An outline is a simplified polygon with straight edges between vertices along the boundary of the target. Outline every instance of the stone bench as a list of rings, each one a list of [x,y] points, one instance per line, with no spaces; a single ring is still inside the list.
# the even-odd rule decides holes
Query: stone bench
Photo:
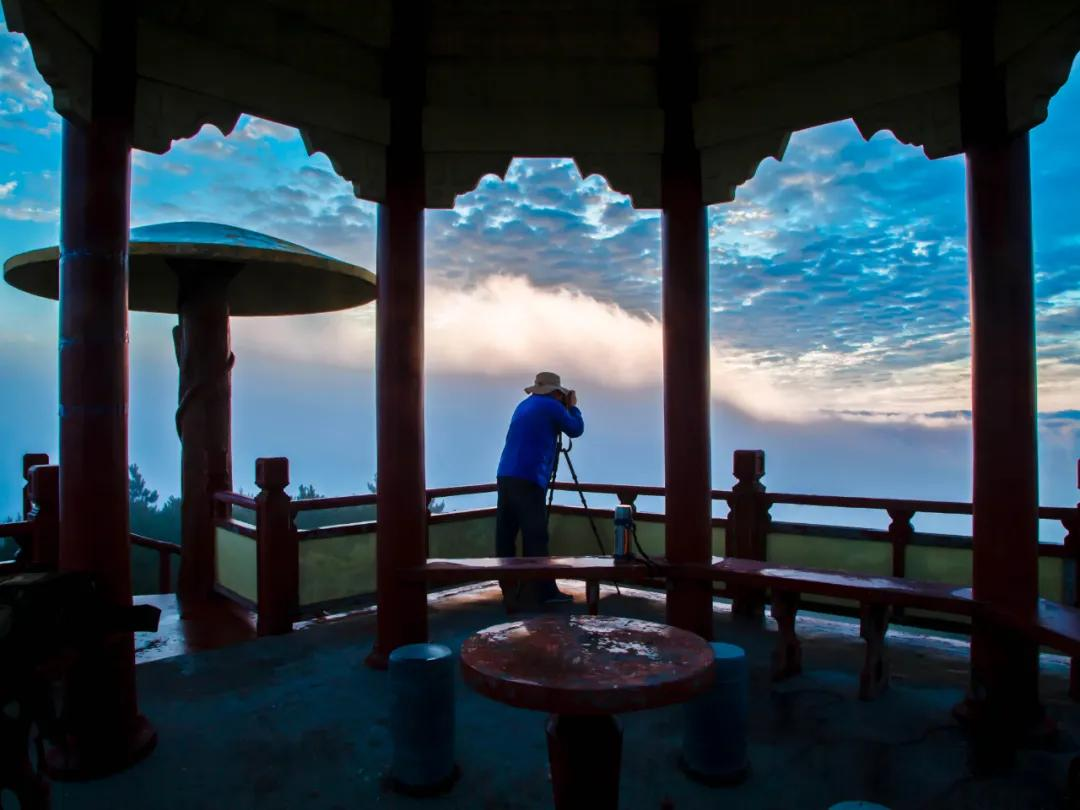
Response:
[[[885,637],[893,611],[898,608],[918,608],[971,617],[979,610],[970,588],[895,577],[783,566],[761,561],[732,558],[715,558],[709,566],[667,566],[668,576],[703,577],[742,589],[768,590],[771,594],[771,614],[778,626],[777,646],[773,655],[773,675],[777,680],[801,673],[801,646],[795,626],[801,596],[806,594],[830,598],[844,598],[858,601],[860,605],[860,634],[866,643],[866,653],[860,677],[860,698],[872,699],[887,687],[888,677]]]
[[[425,581],[428,585],[441,586],[496,580],[502,582],[525,582],[556,578],[583,580],[586,584],[586,599],[590,615],[598,614],[600,581],[642,582],[664,576],[664,566],[636,561],[618,561],[609,556],[576,556],[572,557],[454,558],[430,558],[424,566],[406,573],[407,579]]]
[[[860,603],[860,633],[867,646],[860,678],[860,698],[874,699],[889,684],[885,637],[894,610],[901,608],[917,608],[968,617],[983,615],[969,588],[895,577],[793,567],[746,559],[715,557],[707,564],[672,564],[658,557],[648,564],[640,561],[622,561],[598,557],[572,557],[431,559],[405,576],[432,585],[448,585],[491,580],[518,582],[556,577],[586,581],[589,611],[595,615],[598,609],[599,581],[646,582],[668,577],[724,582],[730,588],[770,592],[771,614],[778,626],[777,644],[773,656],[773,676],[778,680],[801,673],[801,643],[795,631],[801,595],[851,599]],[[1023,629],[1036,635],[1040,642],[1080,656],[1080,611],[1048,602],[1041,608],[1039,624]]]

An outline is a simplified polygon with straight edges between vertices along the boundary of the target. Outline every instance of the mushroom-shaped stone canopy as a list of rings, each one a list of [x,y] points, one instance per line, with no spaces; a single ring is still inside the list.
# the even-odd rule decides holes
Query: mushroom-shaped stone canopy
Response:
[[[262,316],[317,313],[342,310],[370,302],[375,296],[375,277],[370,271],[283,240],[237,227],[209,222],[175,222],[138,227],[131,230],[129,254],[129,308],[134,311],[176,313],[178,304],[178,274],[230,273],[228,293],[229,314],[241,316]],[[41,297],[58,299],[58,250],[56,246],[22,253],[6,260],[3,270],[5,280],[14,287]]]

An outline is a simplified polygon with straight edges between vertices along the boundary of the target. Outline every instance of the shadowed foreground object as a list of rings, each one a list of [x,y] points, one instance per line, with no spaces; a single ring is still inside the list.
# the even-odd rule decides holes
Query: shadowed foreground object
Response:
[[[396,648],[389,657],[389,669],[391,713],[390,721],[393,750],[390,774],[391,783],[398,791],[413,795],[431,795],[443,792],[452,786],[456,772],[454,757],[454,657],[449,647],[437,644],[413,644]]]
[[[374,277],[369,271],[280,239],[237,227],[207,222],[173,222],[134,228],[130,235],[128,304],[131,310],[180,315],[173,337],[179,369],[179,389],[176,425],[182,444],[182,545],[178,592],[186,612],[212,594],[213,585],[213,492],[231,489],[231,371],[234,361],[230,346],[229,315],[256,316],[307,314],[340,310],[371,302],[375,294]],[[13,256],[4,265],[5,281],[19,289],[46,298],[58,298],[58,248],[50,247]]]
[[[685,705],[685,728],[682,749],[681,764],[686,772],[703,783],[721,785],[738,783],[748,775],[747,739],[749,696],[749,669],[744,649],[732,644],[715,642],[710,645],[714,656],[715,681],[711,689]]]

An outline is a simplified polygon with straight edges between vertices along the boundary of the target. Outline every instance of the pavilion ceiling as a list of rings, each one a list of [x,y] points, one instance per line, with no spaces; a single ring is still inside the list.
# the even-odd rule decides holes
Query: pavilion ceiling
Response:
[[[659,14],[665,4],[643,0],[521,0],[517,2],[430,0],[428,21],[416,20],[426,60],[423,135],[428,207],[449,207],[485,173],[503,173],[513,156],[573,156],[584,174],[599,172],[640,207],[659,206],[660,155],[663,147],[664,114],[658,89]],[[866,138],[884,128],[936,158],[962,151],[960,104],[962,14],[993,7],[956,0],[773,1],[704,0],[696,5],[693,47],[699,68],[694,123],[707,202],[726,202],[766,156],[781,158],[792,130],[852,117]],[[310,151],[323,151],[361,197],[379,202],[385,195],[385,148],[390,138],[387,65],[392,0],[145,0],[138,4],[135,146],[160,153],[209,122],[228,132],[243,112],[299,127]],[[993,57],[1005,80],[1010,131],[1028,129],[1045,119],[1048,101],[1064,81],[1080,44],[1080,0],[998,0]],[[88,81],[100,40],[98,0],[2,0],[9,27],[27,33],[39,69],[53,89],[57,111],[77,121],[93,117]]]

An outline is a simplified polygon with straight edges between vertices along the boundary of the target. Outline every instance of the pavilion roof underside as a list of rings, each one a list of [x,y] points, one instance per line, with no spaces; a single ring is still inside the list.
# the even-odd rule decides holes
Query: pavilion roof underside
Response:
[[[428,20],[417,28],[423,66],[422,134],[428,207],[448,207],[486,173],[503,174],[513,156],[572,156],[584,174],[600,173],[641,207],[658,207],[665,115],[658,83],[659,16],[664,4],[639,0],[481,2],[430,0]],[[791,131],[852,117],[865,137],[884,128],[936,158],[962,151],[960,101],[962,13],[974,5],[953,0],[800,3],[704,0],[696,5],[693,41],[699,76],[692,117],[707,203],[727,201],[766,156],[781,158]],[[387,67],[392,0],[185,0],[143,0],[138,7],[134,145],[158,153],[210,122],[227,133],[244,112],[298,127],[311,151],[323,151],[362,198],[379,201],[385,197],[385,149],[390,137]],[[994,23],[994,60],[1005,84],[1007,126],[1017,133],[1044,120],[1049,99],[1064,82],[1080,45],[1080,0],[999,0]],[[2,0],[9,27],[27,33],[39,69],[53,90],[57,111],[75,121],[93,118],[89,76],[101,41],[99,0]]]

